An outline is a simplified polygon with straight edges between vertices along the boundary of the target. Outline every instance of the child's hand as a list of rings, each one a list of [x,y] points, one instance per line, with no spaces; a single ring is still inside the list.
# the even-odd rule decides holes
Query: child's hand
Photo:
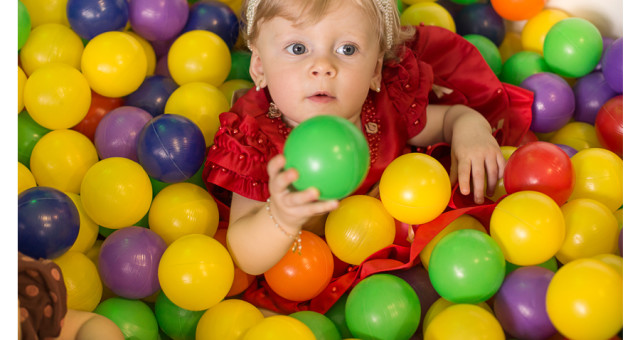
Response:
[[[456,181],[459,183],[460,192],[464,195],[468,195],[471,191],[471,185],[473,185],[474,201],[477,205],[484,203],[485,189],[485,178],[486,180],[486,195],[492,196],[499,178],[502,178],[506,162],[502,154],[499,146],[495,138],[485,129],[479,129],[471,120],[468,122],[462,122],[456,129],[452,136],[451,167],[450,177],[453,185]]]
[[[285,164],[285,160],[284,156],[280,154],[272,158],[267,165],[267,169],[269,176],[269,188],[271,204],[271,212],[276,221],[288,230],[294,229],[299,230],[311,217],[327,213],[337,208],[339,204],[337,200],[318,201],[319,195],[317,188],[311,188],[301,191],[289,191],[291,185],[298,177],[298,172],[294,169],[282,170]]]

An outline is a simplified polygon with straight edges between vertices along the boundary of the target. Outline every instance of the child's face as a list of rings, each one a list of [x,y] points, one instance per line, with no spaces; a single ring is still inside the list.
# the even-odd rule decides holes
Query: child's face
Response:
[[[375,30],[361,8],[352,1],[344,1],[331,8],[317,23],[305,23],[303,17],[298,21],[303,24],[297,24],[282,17],[277,17],[262,23],[254,45],[251,63],[251,73],[254,81],[265,80],[273,101],[287,119],[290,124],[295,125],[309,118],[322,114],[336,115],[356,123],[369,90],[380,86],[383,57]]]

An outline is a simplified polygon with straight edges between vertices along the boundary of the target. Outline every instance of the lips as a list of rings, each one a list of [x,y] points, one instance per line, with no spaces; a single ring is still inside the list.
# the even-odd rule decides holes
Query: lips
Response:
[[[331,96],[328,92],[324,91],[319,91],[308,97],[308,99],[314,102],[321,103],[326,103],[335,100],[335,97]]]

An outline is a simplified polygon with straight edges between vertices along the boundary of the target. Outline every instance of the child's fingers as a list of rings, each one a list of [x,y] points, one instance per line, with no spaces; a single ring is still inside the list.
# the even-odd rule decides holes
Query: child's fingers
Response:
[[[459,185],[460,192],[464,195],[468,195],[470,192],[470,177],[472,169],[471,168],[471,164],[469,160],[465,160],[461,162],[459,160],[457,163],[457,169],[456,173],[452,172],[452,176],[457,176],[457,180]]]
[[[474,191],[473,189],[475,203],[480,204],[484,203],[485,173],[485,168],[484,159],[479,160],[474,160],[474,164],[473,164],[471,169],[473,182]]]

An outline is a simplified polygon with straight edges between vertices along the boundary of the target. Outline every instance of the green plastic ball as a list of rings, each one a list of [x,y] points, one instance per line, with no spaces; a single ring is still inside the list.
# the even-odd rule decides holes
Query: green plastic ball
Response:
[[[235,50],[231,52],[231,68],[226,80],[240,79],[249,81],[254,82],[250,75],[249,70],[250,63],[251,57],[251,52],[246,51],[242,50]]]
[[[591,72],[597,65],[600,60],[603,49],[603,42],[602,37],[598,29],[590,22],[584,19],[576,17],[570,17],[562,20],[553,25],[549,30],[545,38],[543,48],[544,59],[554,73],[567,77],[581,77]]]
[[[113,297],[103,301],[97,306],[94,312],[100,315],[107,317],[119,327],[126,339],[149,340],[157,340],[159,337],[159,332],[158,325],[154,313],[148,305],[139,300],[134,300],[117,297]]]
[[[357,284],[348,295],[345,308],[346,323],[350,331],[356,338],[365,339],[385,339],[392,340],[409,339],[415,332],[419,325],[421,317],[421,310],[419,298],[411,286],[404,280],[399,277],[388,274],[374,274],[364,279]]]
[[[25,109],[18,116],[18,161],[30,169],[30,159],[33,149],[38,141],[51,130],[43,127],[33,120],[33,119]]]
[[[463,229],[451,233],[442,238],[433,249],[429,262],[429,277],[434,288],[440,296],[453,303],[460,303],[475,304],[486,301],[498,291],[504,279],[506,265],[504,256],[497,242],[485,233],[474,229]]]
[[[464,38],[476,47],[496,76],[500,75],[502,71],[502,60],[501,55],[497,46],[489,39],[484,36],[477,34],[468,34],[463,36]]]
[[[324,315],[330,319],[334,324],[337,328],[340,334],[343,339],[348,338],[352,338],[353,336],[347,326],[345,316],[345,308],[348,294],[343,294]]]
[[[342,338],[340,333],[336,325],[329,318],[324,315],[314,311],[299,311],[288,315],[303,322],[314,334],[317,340],[341,340]]]
[[[541,55],[535,52],[529,51],[522,51],[514,54],[504,62],[500,76],[500,80],[507,83],[518,86],[523,80],[532,75],[541,72],[551,72],[551,70]]]
[[[368,144],[363,134],[355,125],[344,118],[326,115],[321,115],[309,119],[301,123],[292,130],[284,146],[284,155],[286,160],[285,169],[293,168],[298,171],[299,177],[292,185],[298,190],[304,190],[313,186],[319,190],[321,200],[334,199],[340,199],[347,196],[357,189],[367,175],[370,164],[370,158]]]
[[[206,310],[198,311],[192,311],[181,308],[170,301],[164,293],[161,290],[156,299],[154,310],[157,322],[161,330],[173,340],[190,340],[195,339],[197,326],[200,319]]]
[[[18,1],[18,51],[23,47],[27,40],[31,30],[31,20],[30,15],[25,5],[19,0]]]

